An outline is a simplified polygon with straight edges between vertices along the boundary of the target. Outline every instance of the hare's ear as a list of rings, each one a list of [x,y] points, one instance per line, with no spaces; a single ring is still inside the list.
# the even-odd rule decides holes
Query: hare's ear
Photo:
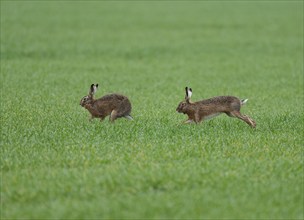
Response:
[[[187,87],[185,88],[186,94],[185,99],[189,104],[190,100],[190,99],[192,95],[192,89]]]
[[[188,90],[188,94],[189,100],[191,98],[192,94],[192,88],[189,88]]]
[[[188,95],[188,87],[185,87],[185,99],[187,99]]]
[[[94,95],[96,93],[98,86],[98,84],[94,85],[93,83],[90,88],[89,95]]]

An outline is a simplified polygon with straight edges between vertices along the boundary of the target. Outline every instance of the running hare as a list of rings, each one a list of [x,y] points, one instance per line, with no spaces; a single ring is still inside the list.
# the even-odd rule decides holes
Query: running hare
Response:
[[[126,96],[114,93],[112,94],[108,94],[100,98],[95,100],[92,96],[96,93],[98,86],[98,84],[94,85],[95,84],[92,84],[89,91],[89,94],[81,99],[80,104],[80,105],[88,110],[91,114],[91,118],[90,120],[94,118],[100,118],[101,122],[106,116],[110,115],[110,121],[112,122],[118,118],[123,117],[127,118],[128,119],[133,120],[132,116],[130,115],[131,111],[131,104],[129,100]]]
[[[232,96],[219,96],[195,102],[191,102],[190,100],[192,93],[192,88],[185,87],[186,93],[185,100],[179,103],[178,107],[177,107],[176,111],[180,113],[187,114],[189,118],[183,123],[194,123],[192,122],[198,123],[202,121],[219,115],[222,113],[224,113],[231,117],[235,117],[242,120],[253,128],[257,127],[256,126],[256,122],[249,117],[240,113],[241,106],[245,104],[249,99],[240,100],[239,98]]]

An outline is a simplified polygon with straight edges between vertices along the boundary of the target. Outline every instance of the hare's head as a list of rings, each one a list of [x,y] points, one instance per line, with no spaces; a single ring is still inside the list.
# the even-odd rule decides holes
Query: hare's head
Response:
[[[96,84],[92,84],[90,88],[89,93],[88,95],[83,97],[80,102],[80,105],[83,107],[88,104],[91,104],[92,103],[94,99],[93,100],[93,96],[96,92],[98,87],[98,84],[94,85]]]
[[[185,100],[179,103],[178,107],[177,107],[176,111],[180,113],[184,113],[185,114],[191,106],[190,99],[192,95],[192,89],[187,87],[185,89],[186,94],[185,96]]]

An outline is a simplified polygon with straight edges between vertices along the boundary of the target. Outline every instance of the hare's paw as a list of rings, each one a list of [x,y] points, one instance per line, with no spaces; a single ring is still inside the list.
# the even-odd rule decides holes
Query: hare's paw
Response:
[[[191,119],[187,119],[187,120],[183,122],[186,124],[190,124],[195,122],[195,121]]]

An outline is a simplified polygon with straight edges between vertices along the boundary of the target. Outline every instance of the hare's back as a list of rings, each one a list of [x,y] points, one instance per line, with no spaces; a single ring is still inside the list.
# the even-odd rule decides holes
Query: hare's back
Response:
[[[129,100],[126,96],[119,94],[113,93],[115,94],[109,94],[104,96],[97,100],[98,103],[96,104],[100,107],[107,108],[112,109],[110,110],[117,109],[126,108],[131,109],[131,104]]]
[[[231,96],[218,96],[212,98],[199,101],[199,106],[200,104],[201,108],[207,111],[208,110],[212,111],[223,112],[235,110],[239,110],[241,106],[241,101],[237,97]]]
[[[98,100],[102,101],[115,102],[119,102],[124,101],[129,99],[125,96],[120,94],[116,94],[114,93],[112,94],[108,94],[98,99]]]
[[[216,97],[215,97],[207,99],[200,101],[200,103],[206,105],[211,104],[220,105],[232,103],[240,103],[240,99],[236,97],[232,96],[218,96]]]
[[[120,94],[108,94],[102,97],[97,100],[100,103],[106,103],[110,104],[114,106],[118,106],[124,103],[130,103],[129,99],[125,96]]]

